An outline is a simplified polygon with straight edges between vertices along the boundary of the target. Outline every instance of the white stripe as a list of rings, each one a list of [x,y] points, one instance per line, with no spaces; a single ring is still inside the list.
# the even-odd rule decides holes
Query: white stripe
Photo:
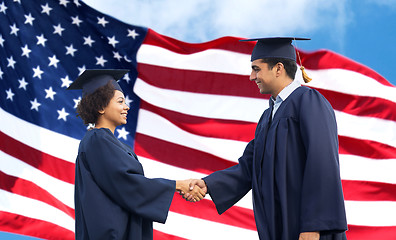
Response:
[[[359,139],[370,140],[386,144],[390,146],[396,147],[396,122],[377,118],[357,116],[338,111],[335,111],[336,116],[337,120],[338,130],[338,134],[342,136],[347,136]]]
[[[396,159],[385,159],[387,160],[370,159],[358,156],[342,154],[340,154],[340,170],[341,178],[345,180],[352,180],[365,181],[380,182],[396,184],[396,176],[395,172],[396,168]]]
[[[345,201],[345,205],[347,217],[347,222],[352,225],[371,226],[396,226],[396,202],[384,201]]]
[[[60,180],[49,175],[7,154],[0,150],[0,170],[6,174],[29,181],[49,192],[49,193],[69,207],[74,208],[74,185]]]
[[[250,54],[243,54],[230,51],[213,49],[206,50],[195,54],[179,54],[160,47],[145,44],[139,49],[137,57],[138,62],[167,67],[187,70],[191,70],[228,73],[249,76],[251,67]],[[354,71],[342,69],[336,69],[316,70],[306,69],[307,73],[313,80],[306,85],[310,86],[358,96],[364,96],[377,97],[396,102],[396,88],[383,85],[376,80]],[[302,81],[301,72],[299,69],[296,74],[296,79]]]
[[[145,176],[149,178],[163,178],[176,180],[189,179],[200,179],[207,175],[205,175],[197,172],[191,171],[176,167],[153,160],[139,156],[139,160],[144,168]],[[242,199],[234,205],[237,206],[253,210],[252,201],[252,195],[250,190]],[[206,195],[205,199],[211,200],[210,195]]]
[[[148,84],[141,79],[137,79],[134,87],[134,91],[140,98],[149,103],[156,106],[190,115],[218,119],[226,119],[253,122],[257,122],[265,109],[268,108],[268,100],[264,99],[218,95],[195,93],[173,90],[158,88]]]
[[[328,69],[326,70],[307,70],[307,74],[314,79],[306,85],[310,86],[334,91],[358,96],[363,96],[376,97],[386,99],[396,103],[396,88],[383,85],[376,80],[359,73],[343,69]],[[300,77],[300,74],[295,75]]]
[[[78,150],[79,140],[72,138],[62,134],[57,133],[33,124],[21,119],[16,117],[0,108],[0,131],[13,138],[31,147],[48,154],[61,159],[74,163],[77,155]]]
[[[137,62],[160,66],[185,70],[193,70],[215,72],[221,72],[230,74],[249,75],[251,67],[250,60],[250,54],[245,54],[219,49],[210,49],[191,54],[179,54],[164,48],[146,44],[142,44],[137,53]]]
[[[153,227],[157,230],[165,233],[178,236],[184,238],[194,240],[199,240],[203,239],[208,240],[215,240],[224,239],[231,240],[250,239],[248,240],[258,239],[258,235],[256,231],[246,229],[232,226],[215,222],[192,217],[172,212],[170,211],[167,219],[166,224],[154,223]]]
[[[212,154],[219,157],[230,161],[237,162],[238,158],[242,155],[247,143],[239,141],[225,139],[205,137],[193,134],[190,133],[179,128],[164,118],[158,115],[140,108],[137,126],[137,132],[156,138],[176,144],[184,146],[204,152]]]
[[[268,100],[242,97],[235,97],[216,95],[193,93],[158,88],[150,85],[139,79],[138,79],[135,85],[135,92],[144,100],[154,105],[167,109],[195,116],[218,119],[229,119],[253,122],[257,122],[263,112],[268,106]],[[396,123],[393,121],[369,117],[362,117],[349,114],[339,111],[335,111],[337,119],[339,135],[347,136],[359,139],[371,140],[392,146],[396,146]]]
[[[74,219],[70,216],[60,210],[49,205],[43,202],[25,197],[5,191],[0,189],[0,202],[3,204],[0,204],[0,211],[7,212],[23,216],[30,218],[41,220],[49,222],[74,232],[75,224]]]

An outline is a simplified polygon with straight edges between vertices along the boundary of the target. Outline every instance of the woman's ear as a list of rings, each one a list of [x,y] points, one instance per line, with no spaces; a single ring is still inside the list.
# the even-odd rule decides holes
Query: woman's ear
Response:
[[[105,110],[103,109],[98,111],[99,113],[99,114],[103,115],[105,112]]]

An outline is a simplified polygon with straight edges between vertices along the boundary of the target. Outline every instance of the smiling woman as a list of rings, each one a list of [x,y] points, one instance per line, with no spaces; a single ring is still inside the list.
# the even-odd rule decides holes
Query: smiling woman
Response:
[[[119,141],[114,135],[115,128],[127,123],[127,115],[129,108],[125,101],[124,93],[117,82],[129,70],[87,70],[74,81],[68,89],[82,89],[83,96],[77,107],[77,113],[83,120],[85,124],[92,124],[93,127],[88,130],[80,143],[75,168],[75,239],[153,239],[153,222],[165,223],[175,190],[192,196],[191,201],[199,201],[205,196],[206,190],[196,187],[190,191],[189,180],[177,181],[159,178],[145,178],[142,166],[132,148]]]

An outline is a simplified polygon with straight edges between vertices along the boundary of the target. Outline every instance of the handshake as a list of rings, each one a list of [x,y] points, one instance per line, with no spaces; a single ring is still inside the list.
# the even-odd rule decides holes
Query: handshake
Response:
[[[177,180],[176,183],[176,191],[177,191],[181,194],[185,200],[192,202],[197,202],[203,199],[205,196],[207,192],[207,187],[205,182],[201,179],[189,179],[187,180]]]

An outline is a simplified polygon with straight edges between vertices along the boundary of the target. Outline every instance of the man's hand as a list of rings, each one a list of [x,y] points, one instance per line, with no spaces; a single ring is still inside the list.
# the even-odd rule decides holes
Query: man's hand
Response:
[[[207,192],[207,187],[205,182],[201,179],[191,179],[189,186],[190,190],[191,190],[198,186],[206,195]],[[191,195],[187,193],[183,196],[186,200],[191,201],[193,199],[193,195],[192,197]]]
[[[300,232],[299,240],[319,240],[320,238],[320,233],[318,232],[302,232],[301,234]]]
[[[191,202],[196,202],[201,200],[205,197],[206,193],[206,189],[204,190],[199,187],[200,186],[191,185],[191,183],[193,180],[194,179],[191,179],[187,180],[177,180],[176,183],[176,190],[187,200]]]

